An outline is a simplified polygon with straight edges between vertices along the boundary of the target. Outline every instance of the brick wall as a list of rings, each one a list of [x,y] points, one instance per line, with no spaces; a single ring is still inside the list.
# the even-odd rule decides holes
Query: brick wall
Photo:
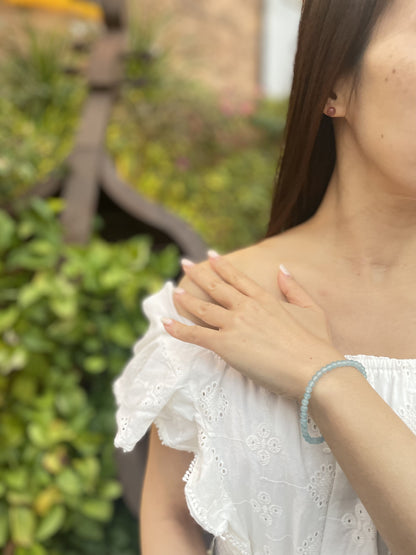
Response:
[[[238,102],[254,98],[258,92],[259,83],[260,29],[262,0],[130,0],[131,8],[140,10],[144,17],[158,14],[163,16],[165,22],[161,46],[168,45],[171,49],[173,62],[180,70],[190,74],[201,80],[230,101],[234,99]]]

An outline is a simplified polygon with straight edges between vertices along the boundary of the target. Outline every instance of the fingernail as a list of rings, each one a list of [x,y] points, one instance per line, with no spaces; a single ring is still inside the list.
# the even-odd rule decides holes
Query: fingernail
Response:
[[[211,258],[219,258],[220,256],[215,250],[211,249],[207,251],[208,256]]]
[[[161,318],[162,323],[167,326],[171,325],[173,322],[173,320],[172,319],[163,317],[164,318]]]
[[[279,267],[283,273],[288,276],[291,276],[291,274],[287,268],[282,264],[281,263]]]
[[[185,258],[182,258],[181,260],[181,264],[184,266],[190,267],[194,265],[195,264],[191,261]]]
[[[178,294],[182,294],[186,292],[185,291],[184,289],[180,287],[176,287],[174,290],[174,292]]]

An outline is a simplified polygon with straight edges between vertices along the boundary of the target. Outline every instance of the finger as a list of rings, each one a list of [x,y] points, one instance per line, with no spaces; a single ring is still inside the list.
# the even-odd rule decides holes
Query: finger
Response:
[[[270,297],[269,293],[266,291],[254,281],[245,274],[239,270],[227,259],[210,250],[208,251],[209,259],[212,267],[218,275],[222,277],[226,282],[230,284],[243,294],[250,297],[259,299],[262,298]]]
[[[229,309],[240,305],[242,294],[229,284],[228,284],[206,263],[194,264],[184,258],[182,261],[182,266],[187,276],[193,281],[214,300],[218,302],[222,306]]]
[[[229,320],[229,311],[221,306],[200,299],[180,288],[176,288],[174,291],[175,299],[189,312],[197,317],[204,322],[213,327],[218,328],[223,328]]]
[[[200,346],[207,349],[214,350],[212,347],[218,343],[218,331],[196,325],[189,326],[168,318],[163,318],[161,319],[166,331],[172,336],[182,341]]]
[[[282,292],[290,303],[305,308],[320,308],[315,302],[312,298],[300,285],[292,275],[287,275],[280,269],[278,276],[278,283],[280,288]]]

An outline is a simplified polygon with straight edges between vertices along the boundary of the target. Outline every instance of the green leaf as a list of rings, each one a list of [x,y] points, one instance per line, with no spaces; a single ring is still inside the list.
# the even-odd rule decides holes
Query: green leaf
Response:
[[[28,486],[29,479],[28,470],[23,467],[11,469],[5,471],[3,478],[8,487],[12,489],[20,491],[25,490]]]
[[[107,360],[103,357],[92,355],[94,356],[89,356],[85,358],[83,364],[85,371],[92,374],[96,374],[101,373],[105,371],[107,367]]]
[[[32,423],[29,424],[27,429],[29,438],[34,445],[40,448],[44,448],[49,447],[50,443],[49,439],[48,428],[37,423]]]
[[[31,327],[27,332],[21,335],[21,340],[25,348],[29,351],[36,353],[52,353],[56,348],[53,342],[48,339],[45,335],[44,330],[38,329]]]
[[[18,297],[18,305],[23,308],[27,308],[36,302],[49,293],[50,288],[47,282],[47,278],[39,275],[31,282],[25,286],[21,288]]]
[[[112,515],[113,509],[112,505],[109,501],[105,500],[95,499],[87,499],[80,504],[80,509],[81,513],[90,518],[97,521],[104,522],[108,522]]]
[[[126,281],[127,277],[125,270],[122,268],[112,267],[100,275],[100,282],[101,286],[105,289],[115,289],[122,286]]]
[[[32,211],[38,215],[43,221],[53,220],[55,216],[54,212],[51,209],[50,203],[46,202],[41,199],[37,197],[33,197],[30,202],[30,206]]]
[[[36,540],[43,542],[45,540],[56,534],[62,526],[65,520],[66,513],[65,508],[61,505],[54,505],[47,514],[40,522],[37,529],[36,534]]]
[[[28,356],[27,350],[22,346],[18,346],[14,348],[6,348],[3,346],[1,346],[0,353],[0,368],[2,373],[6,374],[24,368],[27,362]]]
[[[44,270],[48,269],[56,263],[56,257],[45,257],[39,256],[35,253],[31,252],[30,247],[27,246],[24,248],[17,249],[11,252],[7,260],[7,268],[12,271],[21,269],[34,270]]]
[[[78,305],[75,297],[71,296],[61,297],[55,297],[51,300],[50,307],[55,314],[60,318],[65,319],[71,319],[75,317],[77,313],[78,309]]]
[[[9,529],[8,519],[7,514],[7,506],[5,502],[4,501],[0,501],[0,547],[4,547],[6,545],[8,537]]]
[[[25,441],[25,431],[24,426],[20,419],[15,412],[0,412],[0,428],[1,432],[0,437],[0,452],[7,450],[7,452],[15,449]]]
[[[104,484],[100,489],[100,496],[105,499],[111,500],[119,498],[122,494],[122,485],[117,481],[113,480]]]
[[[61,503],[62,499],[62,494],[54,484],[50,484],[41,489],[38,493],[35,500],[34,499],[33,507],[35,511],[38,515],[42,517],[49,513],[49,512],[54,505]]]
[[[0,252],[6,252],[4,251],[12,246],[16,227],[15,223],[11,217],[4,211],[0,209],[0,227],[1,231],[0,236]]]
[[[78,414],[83,410],[86,405],[87,400],[85,392],[81,389],[77,389],[72,386],[69,391],[65,391],[57,394],[55,401],[58,412],[64,417],[68,417],[72,415]]]
[[[37,446],[43,448],[48,447],[61,442],[73,440],[76,435],[75,431],[69,426],[69,424],[59,419],[50,420],[48,418],[43,422],[31,422],[28,427],[28,434],[32,442]],[[45,396],[37,398],[37,403],[41,402],[50,405],[53,403],[53,399],[49,396]]]
[[[97,459],[93,457],[86,457],[86,458],[74,460],[74,467],[79,475],[84,484],[87,488],[93,486],[97,480],[99,476],[100,471],[100,467],[99,463]]]
[[[30,247],[31,253],[37,256],[42,257],[50,257],[55,260],[56,254],[56,250],[54,245],[50,241],[39,239],[40,240],[35,240],[31,242]]]
[[[4,309],[0,311],[0,334],[12,328],[16,322],[19,316],[19,311],[15,306],[11,306],[10,308]]]
[[[38,544],[33,544],[31,547],[27,548],[20,548],[18,547],[15,552],[15,555],[52,555],[52,553],[47,551],[42,545]],[[56,555],[56,552],[53,554]]]
[[[79,513],[76,516],[79,518],[74,519],[74,524],[73,526],[77,533],[77,535],[84,539],[88,540],[99,541],[103,540],[104,536],[104,528],[99,522],[89,519]]]
[[[9,394],[11,399],[12,398],[21,402],[30,403],[36,395],[37,387],[37,381],[35,377],[30,375],[26,372],[20,373],[14,377],[14,379],[10,385],[10,390]]]
[[[35,515],[29,508],[23,507],[11,507],[9,510],[9,522],[12,541],[18,546],[25,547],[29,547],[33,544],[36,522]]]
[[[29,238],[36,231],[36,227],[33,221],[25,220],[24,220],[20,222],[19,221],[17,231],[19,238],[24,240]]]
[[[111,341],[116,344],[126,348],[130,348],[136,338],[131,326],[126,322],[120,321],[111,325],[108,331],[108,336]]]
[[[65,469],[57,477],[56,483],[60,490],[65,494],[72,496],[78,496],[82,493],[83,487],[80,478],[73,470],[69,469]]]
[[[21,492],[9,491],[6,496],[7,501],[9,505],[23,506],[27,506],[31,504],[33,500],[33,497],[31,493],[25,492]]]
[[[59,214],[63,211],[65,206],[65,202],[64,199],[56,197],[52,197],[47,200],[47,202],[48,206],[53,213],[55,214]]]

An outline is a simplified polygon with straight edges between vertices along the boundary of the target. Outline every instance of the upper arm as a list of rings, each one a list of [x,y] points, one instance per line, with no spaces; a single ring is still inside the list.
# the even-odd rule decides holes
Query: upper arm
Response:
[[[155,425],[151,426],[149,449],[144,486],[142,497],[142,508],[146,505],[146,510],[141,514],[145,517],[150,505],[155,505],[158,511],[162,511],[166,517],[174,515],[181,516],[186,516],[189,512],[186,503],[182,478],[186,472],[194,456],[193,453],[173,449],[162,444],[159,438]]]
[[[204,555],[206,551],[202,529],[192,517],[187,506],[184,489],[183,477],[191,462],[193,454],[188,452],[176,450],[161,444],[155,425],[151,428],[148,458],[141,499],[140,516],[140,537],[141,553],[150,555],[164,553],[180,553],[186,555]]]

